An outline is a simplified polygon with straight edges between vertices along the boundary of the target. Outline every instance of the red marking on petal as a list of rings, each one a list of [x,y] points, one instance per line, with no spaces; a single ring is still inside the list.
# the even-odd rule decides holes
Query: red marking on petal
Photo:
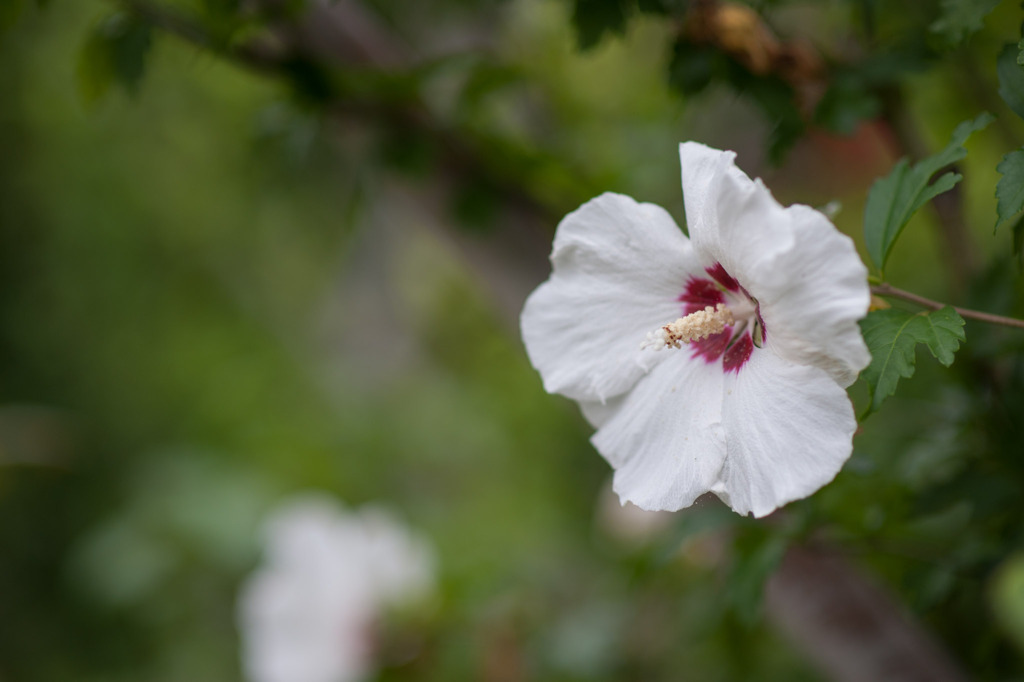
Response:
[[[713,266],[706,268],[706,272],[714,279],[729,291],[738,291],[740,286],[736,279],[729,275],[721,264],[716,262]]]
[[[689,344],[693,351],[693,357],[700,357],[709,363],[716,361],[727,351],[732,332],[732,327],[728,327],[721,333],[711,335],[707,338],[693,341]]]
[[[756,317],[761,329],[761,340],[763,344],[766,341],[767,337],[767,330],[761,313],[759,303],[755,309]]]
[[[754,347],[753,342],[749,333],[744,333],[736,340],[734,344],[725,351],[723,359],[723,369],[727,372],[733,371],[738,373],[739,369],[745,364],[750,357]]]
[[[692,277],[688,280],[684,293],[679,296],[678,300],[687,304],[684,309],[686,314],[701,310],[708,306],[716,307],[718,303],[725,303],[725,297],[723,293],[714,282],[708,279]]]

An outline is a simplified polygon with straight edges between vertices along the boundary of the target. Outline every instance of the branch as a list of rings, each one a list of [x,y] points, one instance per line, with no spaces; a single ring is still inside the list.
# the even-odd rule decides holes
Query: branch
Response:
[[[873,294],[883,296],[902,299],[932,310],[938,310],[947,306],[947,304],[932,300],[907,291],[896,288],[884,283],[870,287]],[[1010,327],[1024,329],[1024,320],[1002,316],[975,310],[952,306],[962,317]]]
[[[139,0],[117,0],[119,4],[156,27],[194,46],[206,50],[251,69],[263,72],[279,71],[283,58],[279,50],[275,50],[269,42],[254,40],[231,47],[221,44],[202,26],[176,12],[170,11],[156,3]]]
[[[353,0],[311,3],[306,13],[294,21],[283,21],[271,27],[272,39],[265,36],[234,45],[224,45],[200,24],[151,0],[113,0],[169,34],[245,68],[283,79],[294,78],[293,66],[297,60],[306,60],[328,69],[361,68],[392,74],[415,67],[414,54],[369,12]],[[346,93],[334,95],[326,105],[327,110],[338,117],[351,116],[377,123],[384,122],[390,129],[416,132],[434,141],[447,175],[464,180],[486,179],[504,201],[525,213],[535,215],[538,223],[553,227],[559,217],[508,174],[507,165],[490,162],[487,152],[479,149],[479,140],[438,120],[424,103],[414,96],[398,100],[375,98],[371,95],[352,96]],[[259,5],[272,12],[280,5],[280,0],[260,0]],[[551,229],[541,229],[537,233],[549,241]],[[549,243],[539,250],[546,257]]]

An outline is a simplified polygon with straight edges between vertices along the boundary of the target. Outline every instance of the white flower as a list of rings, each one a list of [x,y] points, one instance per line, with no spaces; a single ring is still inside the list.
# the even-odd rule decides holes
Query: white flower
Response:
[[[266,526],[265,562],[243,585],[238,606],[239,625],[242,637],[242,659],[247,678],[253,682],[352,682],[368,678],[374,671],[372,637],[374,625],[384,609],[424,597],[433,585],[434,559],[430,547],[382,509],[367,507],[355,512],[346,511],[329,497],[318,495],[292,500],[274,512]]]
[[[587,419],[598,429],[591,441],[615,469],[614,488],[621,498],[647,510],[679,510],[710,490],[738,512],[763,516],[788,502],[810,495],[833,478],[851,453],[856,421],[845,389],[871,360],[856,322],[867,313],[870,298],[865,269],[851,240],[837,231],[822,214],[802,204],[783,208],[758,179],[753,181],[733,164],[735,155],[690,142],[680,145],[684,199],[690,237],[686,237],[664,209],[617,194],[600,195],[564,218],[556,232],[552,254],[553,275],[528,298],[520,320],[527,353],[544,380],[545,390],[578,400]]]

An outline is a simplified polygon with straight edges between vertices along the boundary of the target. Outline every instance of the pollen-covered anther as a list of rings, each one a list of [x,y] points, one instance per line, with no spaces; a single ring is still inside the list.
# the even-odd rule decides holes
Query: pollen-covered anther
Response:
[[[641,344],[641,349],[650,348],[654,350],[659,350],[665,347],[681,348],[681,344],[707,338],[712,335],[723,332],[726,326],[734,324],[735,320],[732,311],[723,303],[719,303],[716,307],[708,306],[701,310],[696,311],[656,330],[648,333],[645,339]]]

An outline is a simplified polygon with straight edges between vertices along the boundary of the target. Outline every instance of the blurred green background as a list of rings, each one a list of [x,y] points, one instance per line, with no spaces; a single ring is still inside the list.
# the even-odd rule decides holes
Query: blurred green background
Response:
[[[112,85],[95,73],[88,44],[128,3],[54,0],[41,6],[5,0],[0,58],[0,681],[241,680],[234,610],[236,587],[258,561],[260,520],[290,492],[325,489],[353,506],[373,501],[389,505],[438,547],[442,586],[438,601],[412,624],[417,656],[382,652],[383,680],[826,680],[764,617],[760,587],[791,543],[826,542],[872,573],[976,679],[1021,679],[1024,599],[1020,586],[1024,534],[1021,334],[969,325],[967,346],[951,371],[922,356],[917,374],[857,438],[855,455],[834,484],[767,523],[740,519],[712,499],[678,515],[652,539],[630,537],[607,519],[609,468],[588,444],[590,430],[569,401],[545,395],[518,339],[516,318],[523,296],[547,275],[544,255],[557,218],[600,191],[619,191],[666,206],[683,223],[676,144],[688,138],[739,151],[739,166],[765,180],[783,203],[843,202],[836,224],[857,240],[866,187],[901,154],[876,109],[846,137],[813,123],[779,165],[770,164],[771,115],[717,80],[697,93],[679,94],[670,11],[630,15],[622,30],[581,51],[570,1],[368,3],[415,51],[422,67],[385,82],[364,66],[345,73],[348,90],[386,108],[412,88],[441,126],[434,138],[369,111],[338,109],[287,79],[241,68],[229,58],[154,30]],[[941,12],[934,2],[879,14],[868,50],[896,61],[879,88],[898,88],[923,146],[937,150],[956,123],[988,108],[1000,121],[971,142],[962,194],[979,263],[967,284],[953,286],[930,214],[915,219],[893,257],[889,281],[928,295],[1007,314],[1024,312],[1007,229],[993,236],[995,163],[1024,140],[1024,127],[998,99],[994,57],[1024,16],[1006,1],[961,45],[919,45],[923,18]],[[856,2],[755,4],[779,31],[811,36],[837,59],[862,30]],[[436,183],[449,170],[435,148],[442,135],[466,142],[485,172]],[[509,227],[509,187],[541,218]],[[214,26],[216,2],[169,4]]]

